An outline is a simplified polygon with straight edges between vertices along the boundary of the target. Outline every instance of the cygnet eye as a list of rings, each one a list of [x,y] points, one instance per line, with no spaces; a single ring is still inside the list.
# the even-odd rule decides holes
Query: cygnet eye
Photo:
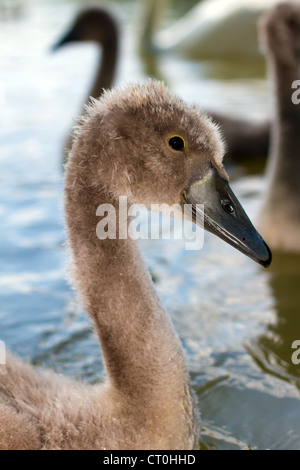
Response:
[[[177,135],[174,135],[170,137],[168,141],[168,144],[171,149],[175,151],[183,151],[185,148],[185,141],[181,136]]]

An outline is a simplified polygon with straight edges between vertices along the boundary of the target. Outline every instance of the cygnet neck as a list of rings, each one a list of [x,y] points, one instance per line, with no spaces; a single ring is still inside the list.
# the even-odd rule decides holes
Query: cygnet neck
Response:
[[[176,412],[178,416],[191,417],[194,413],[189,387],[189,380],[181,345],[177,335],[156,294],[149,275],[134,241],[130,239],[118,239],[119,228],[117,226],[117,238],[101,240],[97,237],[96,228],[99,218],[96,214],[97,207],[102,203],[111,204],[115,207],[117,218],[119,209],[118,204],[110,192],[104,189],[100,182],[96,188],[89,179],[90,171],[84,171],[84,160],[78,166],[75,161],[76,157],[72,153],[67,165],[65,183],[65,200],[68,235],[75,266],[75,279],[82,294],[87,310],[93,321],[100,340],[105,364],[111,384],[138,408],[139,406],[165,415]],[[184,408],[179,411],[178,407]]]

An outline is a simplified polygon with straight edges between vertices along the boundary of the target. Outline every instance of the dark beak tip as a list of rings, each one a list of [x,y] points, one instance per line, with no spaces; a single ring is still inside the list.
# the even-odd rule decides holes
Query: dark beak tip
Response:
[[[55,53],[59,48],[60,50],[61,45],[59,43],[55,43],[57,44],[52,44],[54,45],[50,46],[50,51],[51,53]]]
[[[264,241],[264,245],[267,252],[267,257],[259,261],[261,265],[265,268],[267,268],[271,265],[272,259],[272,253],[270,249],[266,243]]]
[[[56,51],[64,46],[69,43],[80,40],[80,38],[76,30],[75,29],[71,29],[70,31],[61,38],[55,44],[51,46],[51,50],[52,52],[56,52]]]

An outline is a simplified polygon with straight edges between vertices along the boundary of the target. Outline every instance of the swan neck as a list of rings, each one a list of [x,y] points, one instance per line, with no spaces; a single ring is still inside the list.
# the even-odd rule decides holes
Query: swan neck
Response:
[[[298,176],[300,171],[300,158],[298,158],[300,143],[300,135],[299,131],[300,125],[300,104],[295,104],[292,100],[293,89],[292,88],[292,83],[299,78],[298,65],[290,66],[284,65],[274,58],[269,59],[269,66],[270,74],[273,80],[273,96],[275,97],[274,108],[274,119],[272,129],[270,156],[268,163],[267,173],[271,181],[270,182],[274,189],[281,185],[287,190],[299,192]],[[289,182],[288,186],[285,182]]]
[[[154,290],[148,271],[145,267],[134,241],[130,239],[117,239],[110,239],[100,240],[95,231],[100,218],[95,214],[100,203],[110,204],[114,207],[118,218],[118,204],[108,192],[89,186],[89,182],[84,180],[84,175],[71,171],[73,157],[71,154],[66,171],[65,192],[65,205],[68,236],[74,264],[74,279],[81,294],[87,311],[92,319],[100,340],[105,364],[110,381],[116,389],[139,403],[143,394],[148,403],[156,403],[161,395],[187,399],[191,406],[188,388],[189,381],[180,341]]]
[[[115,76],[118,57],[118,51],[119,47],[118,40],[118,36],[117,32],[111,36],[110,40],[104,43],[101,43],[102,49],[101,59],[96,73],[92,87],[90,91],[89,96],[96,98],[100,97],[104,89],[109,89],[113,84]]]

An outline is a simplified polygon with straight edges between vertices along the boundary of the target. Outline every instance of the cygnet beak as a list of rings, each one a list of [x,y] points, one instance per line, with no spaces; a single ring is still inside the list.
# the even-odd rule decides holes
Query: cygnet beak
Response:
[[[205,229],[214,234],[228,243],[263,266],[268,268],[272,259],[272,254],[269,248],[252,224],[250,220],[236,197],[230,187],[227,181],[220,176],[214,167],[204,178],[195,182],[183,191],[181,204],[188,204],[192,214],[192,220],[199,225],[204,224]]]

